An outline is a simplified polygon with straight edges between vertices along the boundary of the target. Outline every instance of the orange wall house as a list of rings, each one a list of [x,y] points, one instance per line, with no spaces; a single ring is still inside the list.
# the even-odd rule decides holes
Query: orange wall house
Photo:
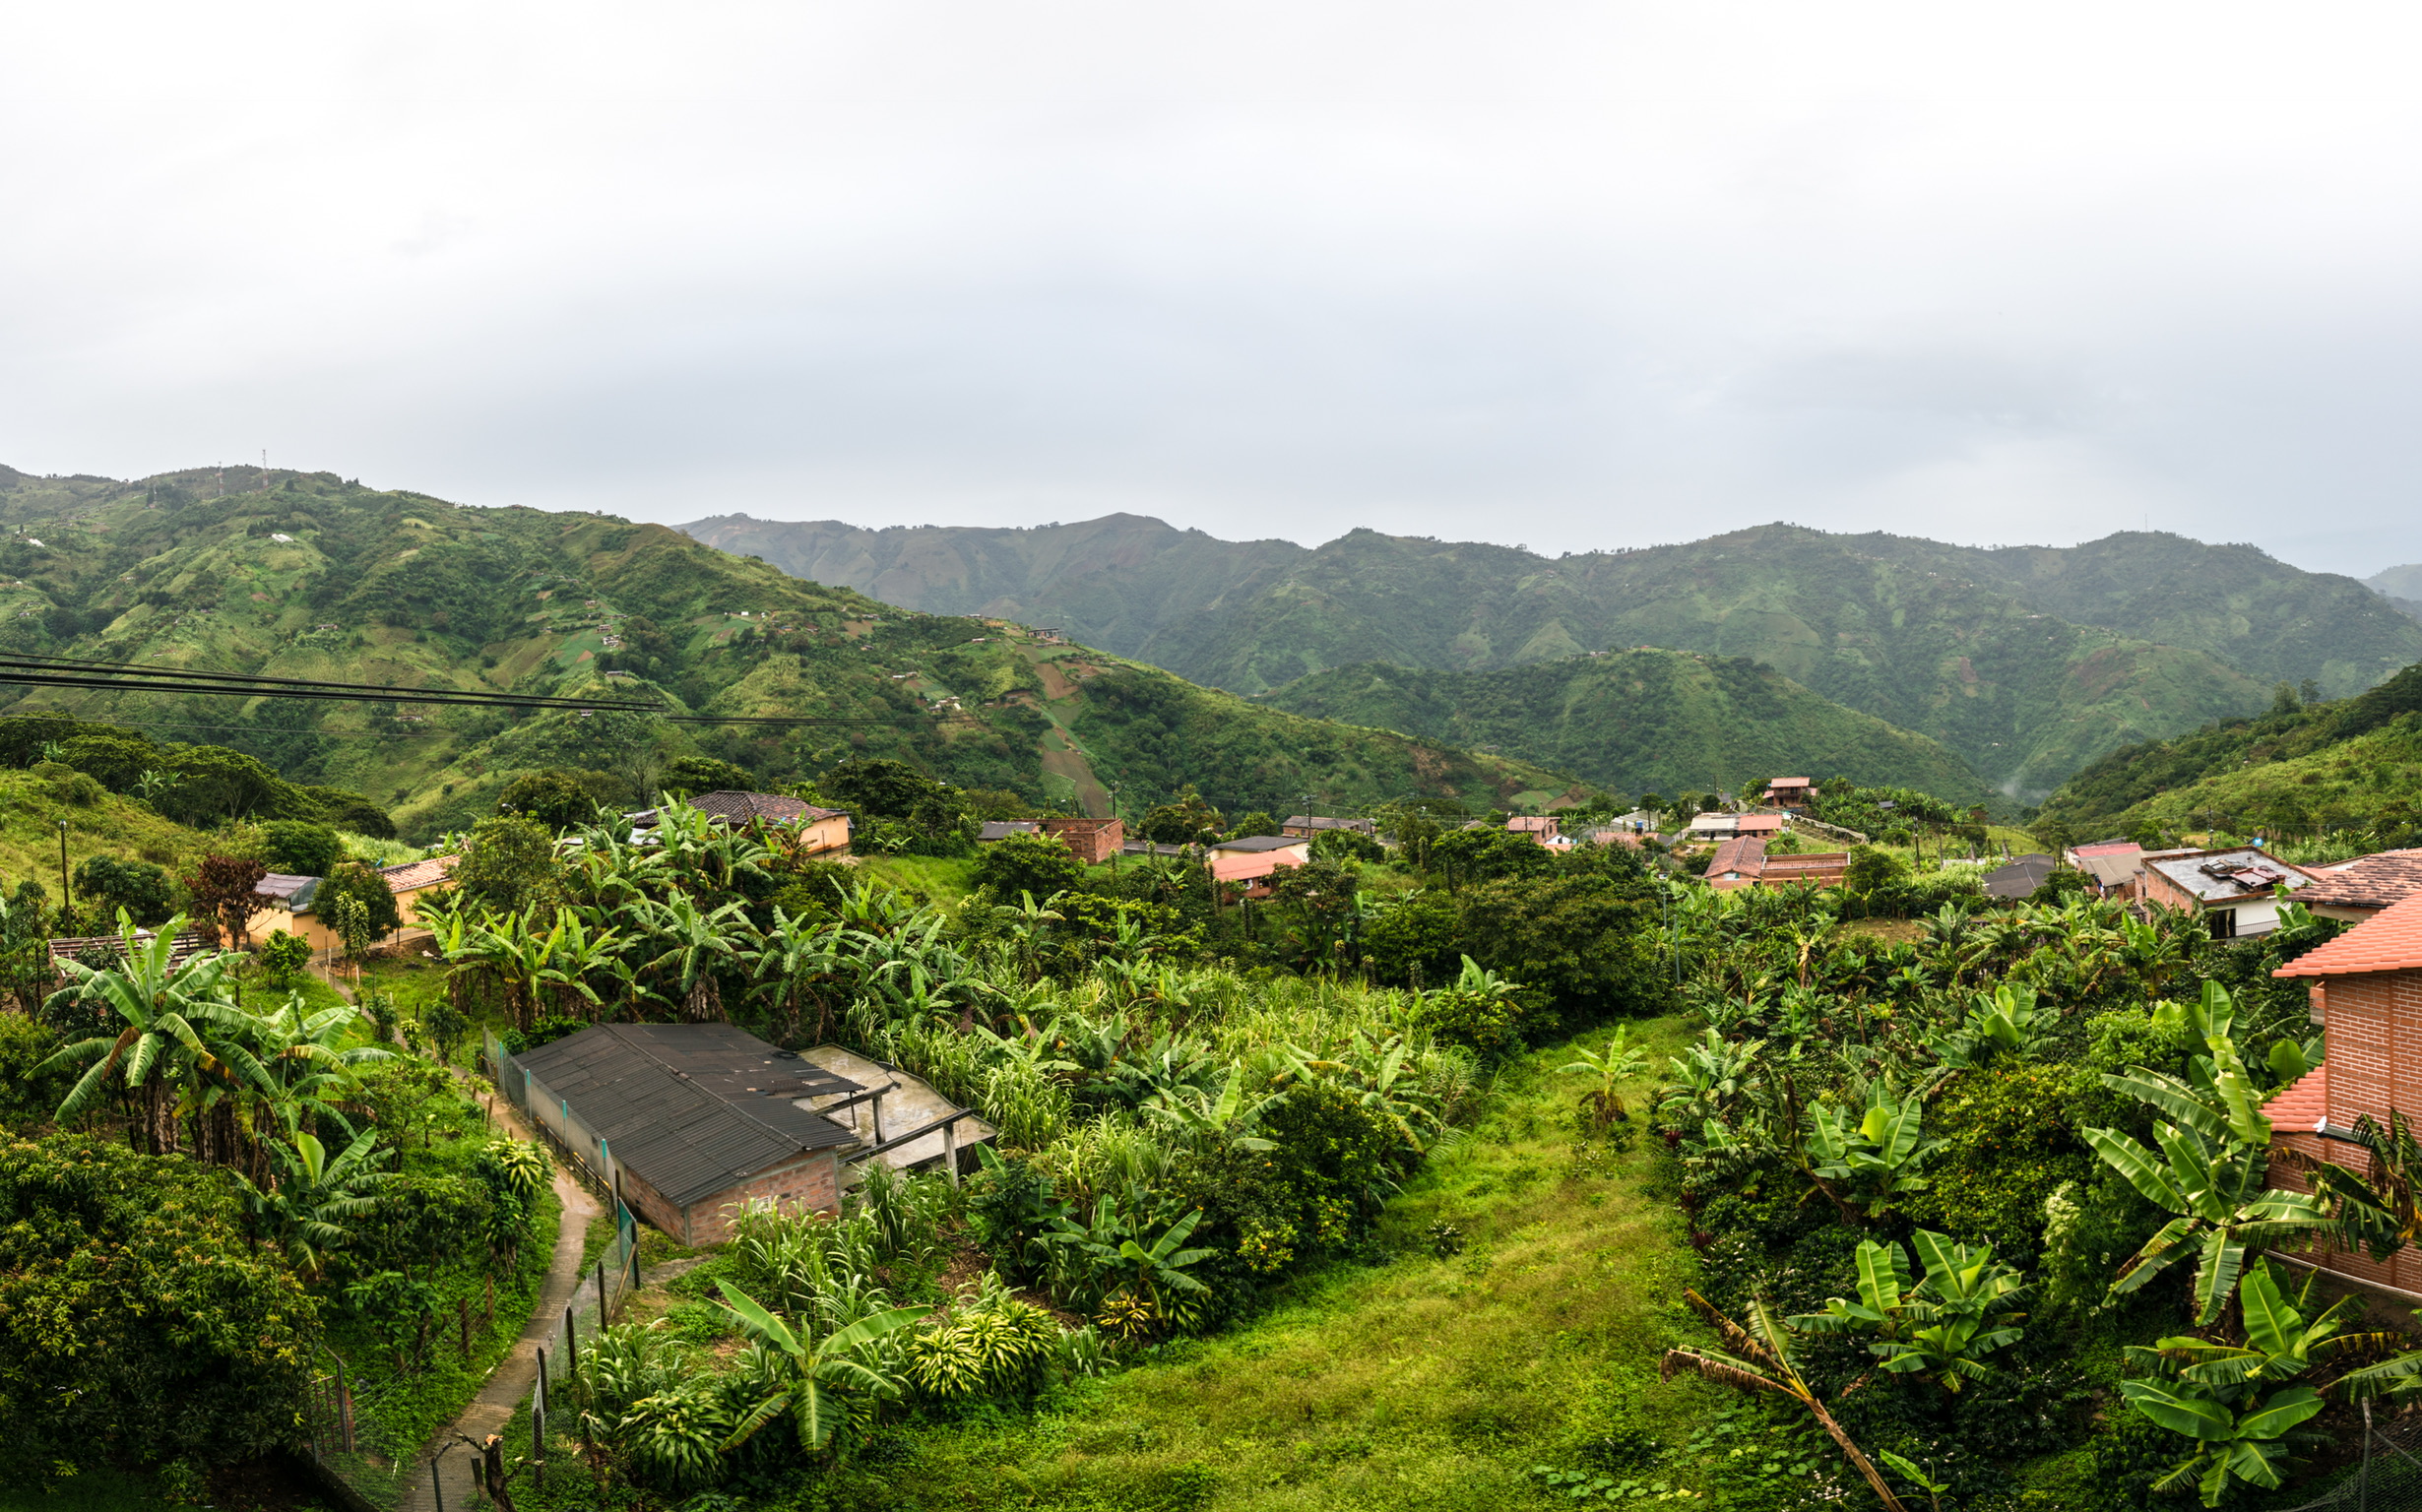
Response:
[[[247,932],[254,945],[281,929],[305,939],[316,954],[340,952],[343,944],[315,911],[321,878],[272,874],[260,883],[261,892],[280,901],[261,910],[247,921]],[[450,854],[377,869],[395,895],[403,921],[401,932],[422,928],[414,909],[414,898],[446,883],[459,857]]]
[[[2326,1162],[2360,1170],[2369,1165],[2368,1151],[2351,1139],[2358,1118],[2367,1114],[2385,1127],[2390,1110],[2422,1111],[2422,898],[2414,896],[2277,970],[2276,977],[2308,980],[2315,1019],[2325,1027],[2326,1063],[2274,1096],[2264,1107],[2274,1132],[2271,1185],[2309,1191],[2310,1179],[2293,1168],[2295,1159]],[[2422,1255],[2410,1246],[2381,1263],[2364,1254],[2323,1248],[2306,1256],[2333,1273],[2422,1296]]]

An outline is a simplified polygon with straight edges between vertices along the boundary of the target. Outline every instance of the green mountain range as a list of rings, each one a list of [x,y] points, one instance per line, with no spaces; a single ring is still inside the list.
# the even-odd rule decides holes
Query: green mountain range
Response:
[[[872,531],[831,522],[780,524],[728,515],[683,528],[711,544],[934,612],[999,614],[1043,624],[1207,684],[1257,694],[1315,672],[1371,662],[1437,670],[1485,671],[1643,645],[1759,661],[1826,698],[1943,742],[2005,791],[2034,797],[2105,751],[2261,710],[2278,682],[2313,682],[2324,697],[2352,695],[2422,656],[2422,626],[2353,579],[2301,571],[2245,545],[2208,545],[2169,534],[2126,533],[2073,548],[1968,548],[1882,535],[1841,536],[1776,524],[1678,545],[1549,558],[1514,547],[1355,532],[1314,549],[1280,541],[1228,542],[1137,516],[1028,530],[940,527]]]
[[[1006,623],[912,612],[716,550],[669,530],[592,514],[464,507],[414,492],[374,490],[330,474],[232,469],[177,472],[130,483],[91,476],[43,477],[0,470],[0,648],[133,665],[660,703],[669,713],[856,721],[808,727],[670,724],[651,714],[433,707],[384,701],[256,700],[0,684],[0,715],[46,711],[136,726],[160,739],[224,745],[260,756],[290,780],[367,792],[414,840],[483,817],[514,772],[556,764],[618,776],[636,797],[670,756],[697,752],[738,762],[768,785],[809,776],[848,754],[901,756],[951,782],[1107,806],[1113,785],[1129,812],[1190,783],[1224,810],[1282,809],[1305,796],[1345,807],[1415,793],[1452,795],[1481,806],[1538,802],[1570,788],[1573,779],[1521,761],[1304,718]]]
[[[1297,713],[1511,754],[1577,774],[1594,784],[1627,794],[1735,788],[1780,776],[1847,777],[1863,787],[1910,787],[1964,805],[1997,798],[1961,758],[1937,742],[1830,702],[1759,662],[1683,652],[1637,649],[1481,672],[1419,670],[1374,663],[1331,669],[1296,680],[1265,696],[1265,702]]]
[[[2354,698],[2305,705],[2283,695],[2264,716],[2216,723],[2184,737],[2124,747],[2079,771],[2046,801],[2042,816],[2082,836],[2127,832],[2149,820],[2172,833],[2214,827],[2243,832],[2265,828],[2292,833],[2399,815],[2395,824],[2411,829],[2414,806],[2422,801],[2422,665],[2415,665]]]

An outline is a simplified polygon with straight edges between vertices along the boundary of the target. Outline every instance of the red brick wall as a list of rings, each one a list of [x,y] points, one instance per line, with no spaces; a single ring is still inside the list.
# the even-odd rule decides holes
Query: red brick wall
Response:
[[[2351,1130],[2361,1114],[2385,1122],[2390,1108],[2422,1109],[2422,971],[2332,976],[2318,994],[2325,1003],[2328,1078],[2326,1118],[2331,1127]],[[2409,1246],[2385,1262],[2332,1248],[2290,1251],[2341,1275],[2406,1292],[2422,1293],[2422,1254]],[[2274,1142],[2275,1149],[2362,1170],[2369,1157],[2359,1146],[2311,1134],[2281,1134]],[[2269,1184],[2282,1189],[2311,1190],[2310,1179],[2273,1160]]]
[[[1124,843],[1123,821],[1115,818],[1105,820],[1065,817],[1048,817],[1040,821],[1043,833],[1057,840],[1088,864],[1099,863],[1119,852]]]
[[[728,1237],[733,1212],[750,1201],[772,1200],[781,1211],[810,1209],[836,1215],[840,1210],[839,1159],[830,1150],[806,1156],[791,1165],[762,1172],[748,1180],[691,1204],[686,1215],[683,1242],[694,1246],[721,1242]]]

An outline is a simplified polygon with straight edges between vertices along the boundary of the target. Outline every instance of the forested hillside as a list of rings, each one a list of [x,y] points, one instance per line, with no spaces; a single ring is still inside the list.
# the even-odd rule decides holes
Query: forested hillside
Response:
[[[1442,670],[1489,670],[1641,645],[1758,660],[1831,700],[1940,740],[2008,791],[2036,795],[2104,751],[2260,710],[2278,681],[2314,682],[2323,696],[2352,695],[2422,655],[2422,627],[2351,579],[2300,571],[2247,546],[2211,546],[2167,534],[2125,533],[2079,547],[1973,549],[1877,534],[1850,537],[1777,524],[1678,545],[1549,558],[1516,547],[1353,533],[1312,550],[1275,541],[1230,543],[1131,515],[1029,531],[948,528],[865,531],[826,521],[787,526],[728,516],[685,528],[700,538],[824,581],[851,584],[931,611],[1010,613],[1214,685],[1255,694],[1327,668],[1372,662]]]
[[[2133,830],[2147,824],[2175,833],[2210,827],[2299,835],[2350,825],[2381,829],[2389,842],[2415,828],[2415,805],[2422,802],[2422,666],[2417,664],[2354,699],[2306,704],[2282,692],[2270,711],[2258,718],[2217,723],[2178,739],[2124,747],[2076,774],[2044,804],[2044,819],[2081,834]]]
[[[170,668],[661,703],[669,714],[844,720],[829,726],[674,725],[648,715],[426,707],[393,703],[233,699],[62,688],[7,689],[0,713],[54,711],[253,753],[290,780],[366,792],[414,840],[486,814],[511,772],[547,765],[593,771],[640,800],[667,760],[698,752],[736,762],[767,785],[800,779],[847,755],[898,756],[951,782],[1101,806],[1112,784],[1143,804],[1190,782],[1222,808],[1276,808],[1308,793],[1345,806],[1423,791],[1494,805],[1560,792],[1569,779],[1389,734],[1326,726],[1001,623],[911,613],[711,549],[669,530],[587,514],[474,508],[317,474],[229,470],[121,483],[96,478],[0,477],[0,648]]]
[[[1592,783],[1624,792],[1730,789],[1779,775],[1845,776],[1863,787],[1911,787],[1963,805],[1995,797],[1963,760],[1938,742],[1829,702],[1769,668],[1744,660],[1641,649],[1484,672],[1413,670],[1374,663],[1333,669],[1297,680],[1267,695],[1267,702],[1293,712],[1501,751],[1576,774]]]

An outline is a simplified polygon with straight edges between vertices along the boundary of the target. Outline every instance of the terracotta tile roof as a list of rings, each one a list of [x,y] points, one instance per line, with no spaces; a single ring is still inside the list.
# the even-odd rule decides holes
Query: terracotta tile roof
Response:
[[[2275,1094],[2265,1103],[2263,1110],[2277,1133],[2317,1133],[2326,1121],[2326,1110],[2327,1067],[2325,1063]]]
[[[2136,841],[2125,839],[2116,839],[2073,847],[2071,853],[2079,858],[2096,855],[2140,854],[2143,849]]]
[[[1770,790],[1774,788],[1807,788],[1812,785],[1807,777],[1783,777],[1770,780],[1767,786]]]
[[[1547,816],[1511,816],[1505,823],[1504,828],[1508,831],[1522,833],[1553,834],[1558,832],[1560,825],[1557,819]]]
[[[387,883],[391,891],[399,894],[444,883],[459,859],[454,853],[381,868],[378,873]]]
[[[1727,840],[1719,845],[1704,873],[1707,878],[1719,878],[1737,871],[1745,879],[1755,878],[1763,871],[1766,860],[1764,840],[1752,836]]]
[[[1748,835],[1781,832],[1785,823],[1785,815],[1743,814],[1736,817],[1734,826],[1737,834]]]
[[[2344,933],[2274,971],[2274,977],[2322,976],[2422,969],[2422,894],[2416,894],[2357,924]]]
[[[2322,880],[2300,894],[2297,901],[2308,906],[2333,905],[2341,907],[2385,909],[2422,890],[2422,850],[2397,850],[2365,856],[2322,870]]]

